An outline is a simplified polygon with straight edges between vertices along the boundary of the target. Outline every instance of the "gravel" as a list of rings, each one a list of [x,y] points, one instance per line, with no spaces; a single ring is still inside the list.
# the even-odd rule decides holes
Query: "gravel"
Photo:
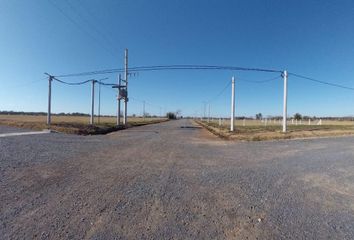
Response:
[[[82,136],[59,134],[49,134],[0,138],[0,239],[233,239],[354,239],[354,137],[264,142],[233,142],[220,140],[194,125],[188,120],[179,120],[164,123],[134,128],[103,136]]]

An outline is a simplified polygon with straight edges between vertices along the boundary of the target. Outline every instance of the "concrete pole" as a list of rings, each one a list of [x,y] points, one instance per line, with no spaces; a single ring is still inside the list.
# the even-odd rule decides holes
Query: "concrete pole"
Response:
[[[283,131],[284,133],[287,132],[287,84],[288,74],[286,70],[283,73],[284,84],[284,88],[283,105]]]
[[[47,120],[47,124],[50,129],[51,121],[51,85],[53,80],[53,76],[49,76],[48,81],[48,107]]]
[[[208,124],[210,121],[210,102],[208,105]]]
[[[145,101],[143,101],[143,121],[145,121]]]
[[[98,123],[100,123],[100,112],[101,98],[101,79],[99,82],[99,89],[98,104]]]
[[[93,125],[94,123],[94,92],[95,84],[95,80],[92,80],[91,98],[91,109],[90,124]]]
[[[207,119],[206,118],[206,102],[203,102],[203,120]]]
[[[117,109],[117,124],[115,125],[120,126],[121,122],[121,99],[119,97],[120,94],[119,94],[121,83],[121,74],[119,74],[118,80],[118,84],[119,88],[118,86],[117,91],[118,104]]]
[[[128,94],[128,49],[125,49],[125,69],[124,74],[126,90],[127,95],[124,102],[124,125],[127,126],[127,110]]]
[[[235,78],[233,75],[232,80],[232,86],[231,103],[231,112],[230,127],[230,131],[234,131],[234,126],[235,110]]]

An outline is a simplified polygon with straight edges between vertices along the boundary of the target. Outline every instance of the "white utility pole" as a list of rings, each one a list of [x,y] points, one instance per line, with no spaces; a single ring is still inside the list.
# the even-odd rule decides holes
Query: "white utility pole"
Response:
[[[126,95],[124,103],[124,125],[127,126],[127,110],[128,94],[128,49],[125,49],[125,67],[124,76],[125,74],[124,78],[125,82]]]
[[[101,80],[99,80],[99,89],[98,104],[98,123],[100,123],[100,112],[101,98]]]
[[[145,101],[143,101],[143,121],[145,121]]]
[[[284,88],[283,105],[283,131],[284,133],[287,132],[287,86],[288,74],[286,70],[283,73],[284,84]]]
[[[235,78],[233,75],[232,80],[232,87],[231,104],[231,112],[230,127],[230,131],[234,131],[234,126],[235,110]]]
[[[92,81],[91,97],[91,109],[90,124],[93,125],[94,123],[94,95],[95,81],[97,80],[92,80],[91,83]]]
[[[210,121],[210,102],[208,105],[208,124]]]
[[[49,128],[51,124],[51,85],[53,80],[53,76],[49,76],[48,81],[48,107],[47,120],[47,124]]]
[[[203,102],[203,120],[207,119],[206,118],[206,102]]]
[[[120,126],[121,122],[120,117],[121,119],[121,106],[120,91],[121,87],[120,89],[121,83],[121,74],[119,74],[118,81],[117,96],[118,103],[117,110],[117,126]]]

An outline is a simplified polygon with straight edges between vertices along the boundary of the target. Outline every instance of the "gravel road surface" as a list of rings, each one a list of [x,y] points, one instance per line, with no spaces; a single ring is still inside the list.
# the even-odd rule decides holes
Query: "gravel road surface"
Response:
[[[0,239],[354,239],[354,137],[348,137],[321,139],[239,143],[220,140],[195,125],[189,120],[179,120],[129,129],[104,136],[80,136],[51,133],[42,135],[18,136],[0,138]]]
[[[32,130],[22,129],[8,126],[0,125],[0,134],[11,133],[25,132],[34,131]]]

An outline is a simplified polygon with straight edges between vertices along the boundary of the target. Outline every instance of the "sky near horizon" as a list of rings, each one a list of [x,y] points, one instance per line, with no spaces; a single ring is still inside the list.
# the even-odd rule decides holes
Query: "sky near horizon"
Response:
[[[0,110],[31,111],[46,111],[48,82],[44,72],[56,75],[124,67],[124,49],[129,48],[129,66],[173,65],[178,64],[220,65],[285,70],[329,82],[354,87],[354,0],[329,1],[301,0],[297,1],[283,0],[245,0],[241,1],[199,0],[119,0],[113,1],[85,0],[40,0],[36,1],[14,0],[0,0]],[[229,85],[232,76],[236,76],[236,116],[253,116],[259,112],[265,115],[282,115],[283,83],[281,78],[263,83],[253,83],[277,77],[278,73],[201,70],[172,70],[157,72],[141,72],[129,78],[129,115],[142,113],[143,101],[146,101],[146,112],[157,115],[161,112],[181,110],[183,115],[200,116],[203,112],[203,102],[210,102],[212,117],[229,116],[231,89]],[[354,91],[320,84],[289,75],[288,114],[299,113],[312,116],[354,116]],[[53,81],[52,112],[77,112],[90,113],[90,84],[79,86],[67,86]],[[101,87],[102,101],[101,114],[116,114],[115,91],[107,87]],[[117,73],[93,76],[97,79],[108,77],[107,82],[117,82]],[[71,82],[76,82],[92,78],[92,76],[62,79]]]

